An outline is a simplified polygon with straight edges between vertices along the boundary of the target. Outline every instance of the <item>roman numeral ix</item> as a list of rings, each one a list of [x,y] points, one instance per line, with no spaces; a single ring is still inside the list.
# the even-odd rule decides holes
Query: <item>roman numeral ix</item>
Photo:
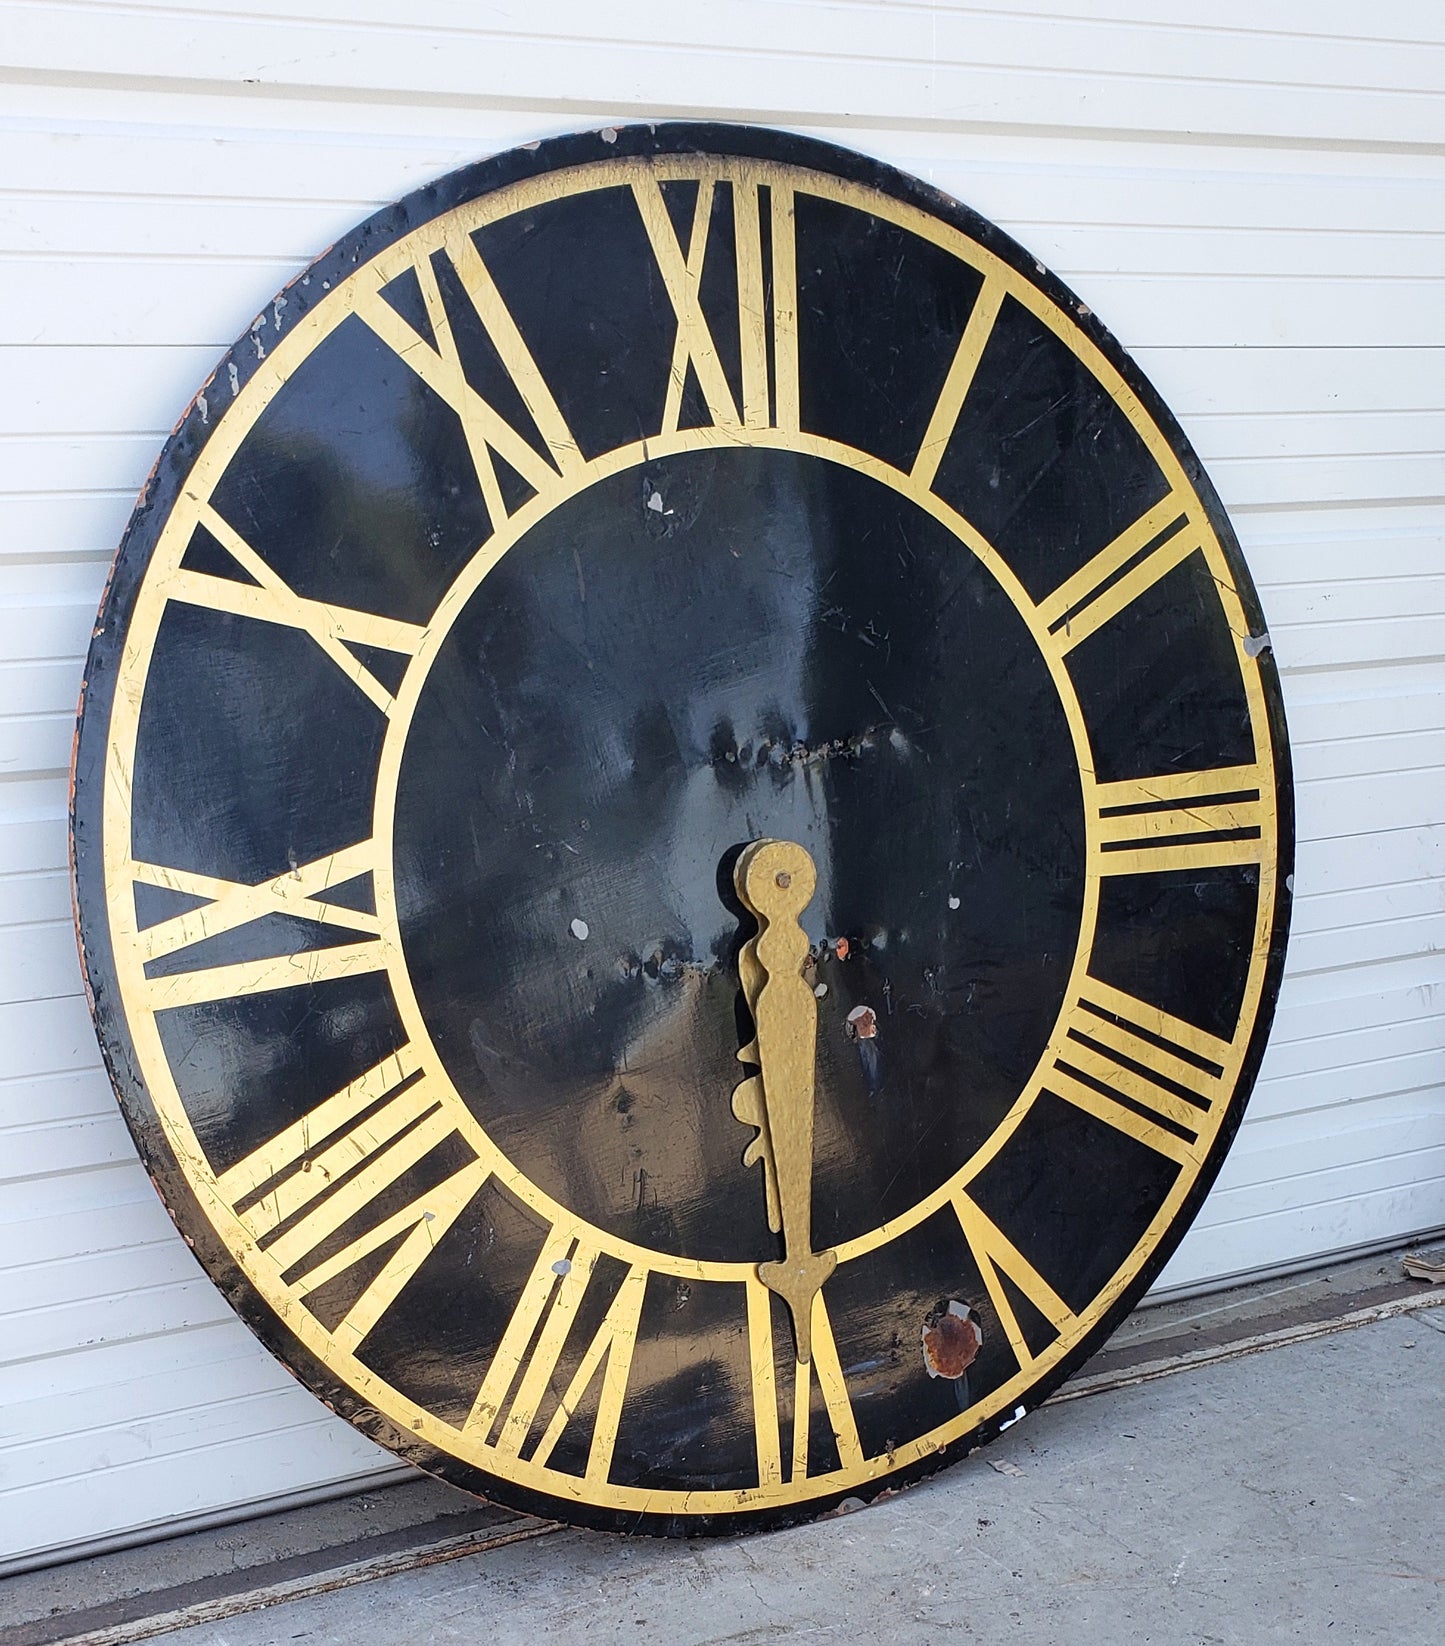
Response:
[[[184,951],[213,937],[279,913],[372,935],[354,943],[289,951],[275,956],[147,977],[148,1004],[156,1011],[380,970],[387,962],[377,915],[327,902],[320,894],[328,888],[341,886],[373,868],[373,842],[366,840],[253,885],[144,862],[133,863],[131,872],[137,881],[206,900],[205,904],[140,931],[134,941],[142,962],[151,963]]]

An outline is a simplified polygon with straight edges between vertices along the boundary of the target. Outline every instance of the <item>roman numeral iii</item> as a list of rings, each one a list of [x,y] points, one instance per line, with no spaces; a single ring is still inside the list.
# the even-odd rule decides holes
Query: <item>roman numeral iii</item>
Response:
[[[1265,797],[1271,792],[1267,774],[1255,764],[1191,772],[1180,772],[1098,785],[1095,790],[1094,866],[1105,875],[1147,873],[1259,862],[1264,857],[1268,819]]]

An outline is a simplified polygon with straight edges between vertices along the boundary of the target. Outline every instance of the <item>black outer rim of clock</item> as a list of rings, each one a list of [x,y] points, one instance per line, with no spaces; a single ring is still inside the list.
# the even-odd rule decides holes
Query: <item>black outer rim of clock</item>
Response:
[[[778,1507],[693,1516],[629,1514],[531,1491],[478,1470],[398,1429],[311,1354],[258,1296],[209,1222],[171,1152],[140,1072],[115,976],[104,907],[101,789],[116,674],[126,631],[152,552],[190,470],[212,432],[212,406],[246,383],[278,336],[360,266],[420,225],[478,196],[539,174],[611,159],[696,153],[743,157],[816,169],[911,204],[959,229],[1007,263],[1071,317],[1118,371],[1180,459],[1230,562],[1251,635],[1266,635],[1258,599],[1229,519],[1193,448],[1148,379],[1087,305],[1005,232],[940,190],[855,150],[771,128],[715,123],[669,122],[605,128],[547,139],[465,166],[411,192],[343,237],[284,288],[286,326],[279,326],[274,299],[220,361],[176,425],[144,486],[111,567],[86,661],[77,715],[70,788],[71,887],[84,985],[107,1071],[144,1164],[171,1218],[212,1281],[265,1348],[330,1409],[390,1452],[447,1482],[519,1512],[600,1530],[661,1536],[733,1535],[800,1524],[915,1483],[993,1439],[1010,1417],[1003,1412],[923,1460],[860,1485]],[[1283,970],[1289,926],[1294,854],[1294,804],[1282,693],[1271,649],[1258,656],[1273,743],[1278,831],[1275,916],[1260,1005],[1234,1093],[1213,1149],[1156,1248],[1093,1330],[1031,1389],[1023,1405],[1035,1410],[1091,1355],[1131,1310],[1176,1250],[1216,1177],[1240,1124],[1267,1042]]]

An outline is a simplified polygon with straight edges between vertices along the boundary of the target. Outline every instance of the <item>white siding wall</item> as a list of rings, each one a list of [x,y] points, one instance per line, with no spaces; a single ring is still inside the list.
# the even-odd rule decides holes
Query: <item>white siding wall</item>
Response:
[[[1445,785],[1445,9],[1435,0],[993,0],[991,7],[842,0],[539,0],[514,8],[457,0],[333,0],[298,19],[295,1],[0,3],[0,1240],[0,1561],[355,1477],[388,1462],[287,1380],[229,1315],[155,1201],[101,1071],[75,964],[65,872],[65,775],[81,661],[108,563],[138,487],[178,412],[252,314],[321,248],[375,207],[467,160],[553,132],[650,116],[732,118],[785,125],[860,147],[937,183],[1011,230],[1081,293],[1143,364],[1201,451],[1245,540],[1284,672],[1299,780],[1298,904],[1291,965],[1264,1077],[1225,1176],[1165,1278],[1177,1286],[1445,1224]]]

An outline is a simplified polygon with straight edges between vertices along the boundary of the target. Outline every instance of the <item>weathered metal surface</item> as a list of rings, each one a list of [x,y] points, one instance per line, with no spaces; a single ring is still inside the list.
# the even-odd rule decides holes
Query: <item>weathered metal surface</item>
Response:
[[[274,301],[204,389],[168,445],[123,543],[92,646],[76,763],[74,841],[82,946],[102,1043],[131,1126],[168,1205],[211,1273],[264,1341],[340,1412],[402,1456],[515,1507],[598,1526],[684,1534],[785,1523],[910,1480],[988,1438],[1058,1386],[1158,1273],[1218,1169],[1258,1066],[1283,960],[1291,838],[1287,755],[1273,663],[1237,545],[1197,461],[1149,386],[1091,314],[1000,231],[907,177],[830,146],[743,128],[663,126],[560,139],[454,174],[363,225]],[[766,1135],[769,1051],[754,1089],[748,913],[732,877],[744,847],[793,841],[815,866],[816,892],[798,908],[804,1072],[779,1075],[792,1123],[788,1174]],[[837,1262],[789,1296],[805,1319],[803,1360],[775,1279],[785,1256]]]

